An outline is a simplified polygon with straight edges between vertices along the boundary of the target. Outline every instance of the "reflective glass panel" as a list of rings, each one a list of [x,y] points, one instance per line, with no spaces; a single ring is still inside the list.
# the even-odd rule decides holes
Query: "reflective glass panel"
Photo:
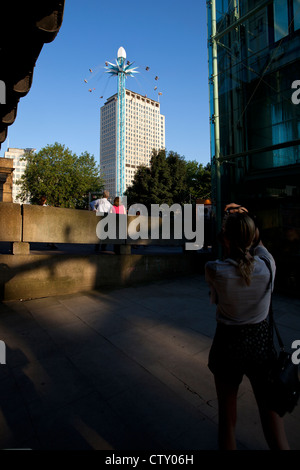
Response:
[[[274,28],[275,42],[279,40],[288,35],[288,8],[287,1],[285,0],[275,0],[274,3]]]

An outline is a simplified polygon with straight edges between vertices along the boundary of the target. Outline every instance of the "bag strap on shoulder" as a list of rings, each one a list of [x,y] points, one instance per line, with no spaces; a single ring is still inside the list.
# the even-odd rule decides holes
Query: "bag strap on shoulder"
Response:
[[[269,285],[271,290],[270,301],[269,311],[270,325],[274,327],[277,337],[279,346],[282,352],[283,350],[284,352],[284,344],[281,337],[277,326],[275,322],[274,317],[272,303],[272,294],[273,276],[270,261],[268,258],[261,256],[260,257],[265,263],[270,273],[270,280],[268,284],[267,289],[268,291]]]

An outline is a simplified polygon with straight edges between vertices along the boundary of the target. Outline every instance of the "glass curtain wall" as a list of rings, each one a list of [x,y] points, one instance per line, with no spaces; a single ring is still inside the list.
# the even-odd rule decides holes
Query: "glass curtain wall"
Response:
[[[219,203],[223,209],[225,204],[238,198],[237,202],[251,203],[255,210],[262,215],[266,229],[270,228],[274,242],[281,244],[273,249],[282,252],[282,243],[287,243],[291,248],[293,255],[300,256],[300,184],[300,34],[300,0],[207,0],[209,79],[210,104],[211,148],[213,179],[212,195],[214,204]],[[216,134],[218,138],[218,148],[216,148]],[[297,278],[299,283],[300,277],[298,268]]]
[[[211,21],[211,10],[215,4],[217,28],[216,39],[217,44],[218,84],[220,155],[221,161],[236,166],[235,177],[240,178],[246,170],[279,167],[299,162],[299,151],[298,147],[300,138],[300,105],[294,104],[292,100],[293,91],[292,84],[298,80],[300,89],[300,61],[299,57],[300,37],[300,0],[277,0],[271,1],[237,0],[213,0],[208,2],[209,66],[212,156],[214,156],[214,141],[215,131],[213,97]],[[239,158],[239,154],[243,154],[243,158]]]

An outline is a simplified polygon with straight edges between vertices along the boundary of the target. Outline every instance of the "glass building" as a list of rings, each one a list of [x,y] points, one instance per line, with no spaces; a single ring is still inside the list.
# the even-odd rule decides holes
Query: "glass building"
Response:
[[[211,153],[213,172],[213,202],[219,229],[224,205],[229,202],[242,203],[257,215],[263,234],[264,241],[276,259],[278,268],[277,281],[289,291],[299,291],[300,219],[300,43],[300,0],[208,0],[207,4],[211,142]]]

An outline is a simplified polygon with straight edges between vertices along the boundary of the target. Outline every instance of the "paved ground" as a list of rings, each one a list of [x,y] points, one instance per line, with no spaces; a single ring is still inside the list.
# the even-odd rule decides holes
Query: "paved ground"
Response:
[[[209,304],[207,286],[202,275],[187,278],[160,282],[106,292],[91,292],[25,301],[11,301],[0,304],[0,337],[6,344],[6,365],[0,365],[0,448],[24,448],[54,450],[60,449],[143,450],[154,451],[217,450],[217,404],[212,376],[207,367],[207,357],[215,327],[214,307]],[[237,433],[238,445],[241,450],[267,449],[261,429],[255,402],[248,382],[245,378],[240,389]],[[300,338],[300,300],[275,295],[274,308],[280,329],[287,345]],[[300,406],[285,418],[287,432],[292,449],[300,450]]]

